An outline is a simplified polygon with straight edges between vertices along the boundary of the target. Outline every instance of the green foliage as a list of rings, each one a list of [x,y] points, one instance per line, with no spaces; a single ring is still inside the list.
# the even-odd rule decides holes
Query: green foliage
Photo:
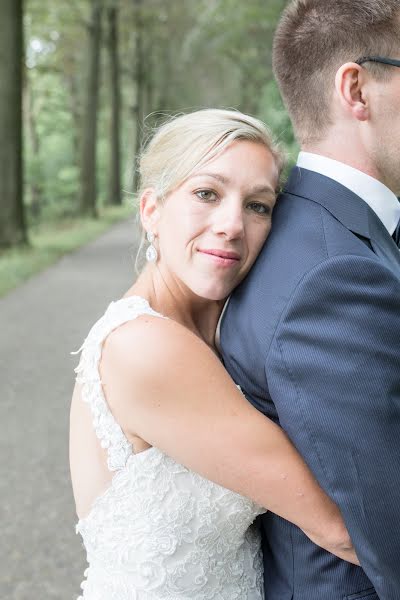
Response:
[[[245,3],[234,0],[143,0],[135,4],[132,0],[102,0],[104,6],[116,5],[119,9],[122,115],[122,170],[131,174],[124,184],[129,190],[135,149],[135,134],[143,130],[143,123],[136,121],[135,110],[140,92],[147,126],[152,126],[160,115],[211,106],[236,108],[255,115],[265,120],[293,157],[297,151],[288,117],[272,78],[271,55],[273,31],[287,0],[249,0]],[[87,45],[91,0],[72,0],[69,4],[46,0],[25,0],[26,75],[24,112],[25,124],[25,201],[31,223],[54,221],[77,214],[79,193],[80,153],[86,71]],[[100,101],[97,149],[98,205],[102,206],[107,201],[110,142],[110,82],[108,58],[103,48],[101,54]],[[140,91],[135,82],[135,63],[139,28],[141,37],[144,80]],[[107,40],[107,12],[103,11],[103,47]]]
[[[277,86],[274,80],[270,80],[263,88],[259,107],[259,111],[260,118],[268,124],[275,136],[277,140],[281,142],[287,153],[289,167],[295,163],[299,149],[299,147],[294,137],[293,130],[290,120],[282,100]]]
[[[138,126],[132,117],[138,91],[134,86],[135,37],[138,26],[142,27],[145,113],[160,112],[167,113],[209,106],[238,108],[264,118],[290,147],[294,147],[287,118],[278,95],[271,86],[271,48],[274,29],[286,0],[250,0],[244,3],[233,0],[171,0],[143,0],[137,10],[131,0],[103,0],[106,6],[112,3],[119,8],[122,109],[122,130],[123,164],[133,164],[134,134]],[[87,34],[90,12],[90,0],[75,0],[70,3],[55,3],[50,0],[27,0],[25,20],[26,41],[27,83],[31,93],[31,117],[33,125],[26,129],[26,199],[29,204],[30,188],[35,185],[40,190],[43,218],[57,213],[56,207],[61,207],[60,214],[73,214],[78,208],[80,152],[79,148],[82,119]],[[99,124],[98,128],[97,177],[100,205],[107,196],[110,111],[108,61],[102,50]],[[40,142],[35,150],[32,139],[32,126]],[[103,42],[107,35],[106,20],[103,16]]]

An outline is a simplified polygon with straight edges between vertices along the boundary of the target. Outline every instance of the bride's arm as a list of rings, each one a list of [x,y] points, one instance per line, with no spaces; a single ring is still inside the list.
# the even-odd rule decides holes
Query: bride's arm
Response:
[[[177,461],[207,478],[247,497],[300,527],[314,542],[340,557],[358,564],[356,556],[338,508],[322,490],[301,457],[282,430],[258,411],[244,398],[215,355],[201,340],[176,322],[156,317],[143,316],[120,327],[110,335],[104,345],[101,363],[101,376],[106,396],[113,413],[127,435],[139,437],[162,450]]]

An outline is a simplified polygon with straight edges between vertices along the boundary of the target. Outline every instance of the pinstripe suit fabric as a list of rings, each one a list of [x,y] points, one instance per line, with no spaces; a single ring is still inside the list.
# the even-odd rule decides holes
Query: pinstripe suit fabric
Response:
[[[295,526],[271,514],[261,517],[265,570],[265,599],[273,600],[400,600],[400,252],[377,216],[365,202],[346,188],[327,177],[295,167],[275,209],[272,232],[252,271],[232,296],[221,325],[221,345],[226,368],[255,407],[282,425],[325,489],[341,508],[363,568],[342,561],[317,547]]]

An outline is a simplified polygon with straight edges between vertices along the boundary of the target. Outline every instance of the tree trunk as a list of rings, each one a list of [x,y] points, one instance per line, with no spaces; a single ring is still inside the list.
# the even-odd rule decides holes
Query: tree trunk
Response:
[[[143,111],[143,116],[149,115],[153,110],[154,101],[153,98],[154,88],[154,84],[152,76],[153,70],[153,49],[152,44],[148,44],[148,46],[146,47],[144,55],[145,59],[144,69],[145,73],[144,90]]]
[[[72,73],[65,74],[66,87],[68,88],[70,96],[70,109],[72,117],[73,127],[72,137],[73,151],[73,165],[79,167],[79,154],[81,146],[80,129],[81,129],[82,117],[81,100],[79,94],[79,87],[76,74]]]
[[[163,50],[162,55],[160,60],[162,77],[159,76],[160,80],[159,84],[157,85],[158,93],[157,102],[155,102],[155,110],[158,112],[166,111],[171,111],[171,86],[170,82],[173,74],[173,60],[171,54],[170,47],[166,46]]]
[[[101,0],[92,0],[91,22],[88,28],[89,41],[88,46],[88,66],[86,99],[83,113],[82,134],[81,172],[80,177],[81,190],[80,193],[80,213],[95,217],[97,216],[96,199],[97,194],[96,175],[96,152],[97,130],[97,121],[99,90],[100,45],[101,41],[101,15],[102,11]]]
[[[35,105],[31,83],[26,78],[25,83],[25,101],[24,106],[26,119],[25,123],[30,141],[32,155],[35,166],[33,175],[33,179],[30,183],[29,187],[30,195],[30,214],[35,220],[39,219],[42,208],[42,171],[40,163],[40,142],[36,126],[36,118]]]
[[[135,16],[134,45],[134,69],[133,73],[134,93],[134,102],[133,111],[135,136],[134,147],[134,151],[135,165],[140,152],[142,143],[143,133],[145,78],[143,52],[143,35],[142,0],[133,0]],[[137,175],[135,170],[133,186],[135,192],[137,188]]]
[[[121,194],[120,155],[120,101],[118,43],[118,12],[116,7],[112,7],[108,9],[109,34],[108,39],[108,46],[110,69],[111,112],[110,151],[109,179],[108,200],[109,204],[119,205],[122,203]]]
[[[27,242],[26,228],[23,201],[23,156],[22,133],[23,48],[23,11],[22,0],[3,0],[0,24],[0,80],[1,84],[0,99],[0,248],[9,247]]]

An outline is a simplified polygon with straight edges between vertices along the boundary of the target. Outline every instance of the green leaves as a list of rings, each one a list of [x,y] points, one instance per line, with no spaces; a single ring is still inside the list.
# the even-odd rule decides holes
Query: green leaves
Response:
[[[291,126],[272,78],[271,60],[273,31],[287,0],[167,0],[144,0],[136,3],[132,0],[101,0],[104,7],[119,6],[119,50],[120,70],[122,172],[130,175],[122,185],[131,190],[130,180],[135,158],[135,132],[151,128],[160,116],[210,106],[236,108],[263,118],[283,142],[295,151]],[[90,19],[91,0],[72,0],[68,2],[55,2],[51,0],[25,0],[26,86],[31,92],[30,113],[25,107],[25,159],[27,167],[27,182],[26,197],[30,197],[30,185],[40,187],[43,205],[50,205],[61,197],[76,208],[79,189],[79,155],[84,94],[86,86],[86,34]],[[108,196],[107,187],[110,152],[111,99],[108,59],[103,47],[101,51],[97,155],[98,202],[102,202]],[[136,90],[135,67],[138,26],[141,28],[141,90]],[[138,93],[142,104],[141,120],[137,126],[135,109]],[[103,30],[107,30],[105,20],[107,12],[103,10]],[[32,120],[28,128],[28,117]]]

